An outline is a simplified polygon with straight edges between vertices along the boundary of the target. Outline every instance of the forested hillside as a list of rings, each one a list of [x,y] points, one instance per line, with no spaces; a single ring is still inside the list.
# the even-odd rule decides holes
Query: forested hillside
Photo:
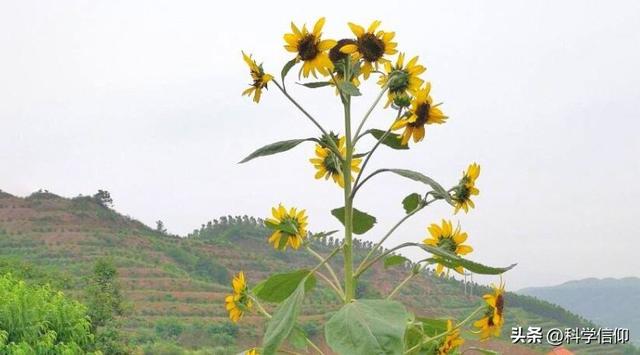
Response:
[[[106,258],[116,266],[118,286],[122,293],[123,311],[119,317],[128,343],[150,354],[179,353],[189,350],[203,353],[234,353],[254,344],[262,330],[262,318],[249,315],[238,325],[230,323],[222,301],[229,290],[229,277],[240,270],[245,272],[250,285],[254,285],[269,273],[313,266],[316,261],[303,251],[282,253],[269,247],[265,240],[269,233],[260,220],[252,217],[222,217],[206,223],[189,235],[181,238],[149,227],[112,209],[110,198],[99,194],[66,199],[47,192],[37,192],[24,199],[0,192],[0,273],[11,272],[14,276],[39,284],[48,283],[82,302],[88,302],[85,291],[97,262]],[[485,287],[446,278],[439,278],[427,273],[404,288],[399,296],[414,313],[426,316],[462,316],[480,303]],[[496,341],[482,345],[511,354],[530,354],[549,349],[509,345],[508,337],[510,326],[575,327],[589,325],[587,321],[561,308],[533,298],[508,293],[504,342]],[[329,317],[339,304],[332,293],[319,284],[305,301],[300,324],[311,336],[319,336],[318,320]],[[407,265],[399,265],[386,272],[376,267],[364,275],[357,292],[361,297],[378,297],[391,291],[392,281],[404,278],[409,271]],[[332,237],[313,239],[312,246],[323,255],[338,241]],[[578,346],[579,353],[616,354],[613,348]],[[354,245],[358,251],[358,258],[362,258],[372,244],[358,241]]]

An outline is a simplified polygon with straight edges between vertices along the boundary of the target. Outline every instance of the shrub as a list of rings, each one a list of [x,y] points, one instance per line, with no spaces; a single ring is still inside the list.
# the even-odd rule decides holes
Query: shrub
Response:
[[[5,354],[83,354],[93,349],[94,339],[86,307],[79,302],[66,298],[63,293],[52,290],[48,285],[42,286],[31,286],[22,281],[15,279],[10,273],[0,277],[0,353]]]

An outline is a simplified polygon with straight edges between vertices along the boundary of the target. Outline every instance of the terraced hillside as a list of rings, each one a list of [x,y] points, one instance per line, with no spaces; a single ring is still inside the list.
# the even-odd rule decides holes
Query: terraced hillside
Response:
[[[229,276],[242,269],[253,285],[272,272],[313,266],[315,260],[304,252],[277,252],[265,243],[268,233],[260,221],[249,217],[224,217],[206,224],[187,237],[181,238],[158,232],[133,219],[121,215],[90,197],[63,198],[47,192],[39,192],[23,199],[0,191],[0,259],[23,260],[57,276],[65,292],[82,300],[85,281],[96,260],[102,257],[111,257],[118,269],[119,281],[128,304],[123,321],[131,343],[141,345],[156,343],[170,344],[177,354],[181,349],[211,349],[211,353],[230,353],[254,345],[262,331],[262,319],[247,315],[239,327],[229,323],[222,303],[228,290]],[[482,286],[471,286],[452,279],[437,278],[427,274],[407,286],[399,296],[413,312],[420,315],[462,317],[481,303]],[[554,327],[568,327],[585,326],[588,322],[562,309],[529,297],[508,294],[505,339],[512,325]],[[325,287],[316,287],[305,303],[300,323],[309,335],[320,335],[318,320],[330,316],[339,303]],[[359,296],[374,297],[386,294],[409,272],[403,266],[384,271],[380,267],[365,274],[358,290]],[[510,345],[508,340],[481,345],[509,354],[535,354],[549,349],[544,347],[532,348]],[[578,346],[578,353],[593,354],[620,354],[620,349]],[[326,253],[335,241],[329,238],[313,241],[314,248],[320,253]],[[370,244],[356,242],[360,259],[367,251]],[[150,344],[146,353],[157,353]]]

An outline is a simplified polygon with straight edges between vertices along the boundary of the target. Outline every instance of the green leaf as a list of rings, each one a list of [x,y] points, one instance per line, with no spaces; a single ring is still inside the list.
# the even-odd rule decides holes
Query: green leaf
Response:
[[[420,194],[416,193],[412,193],[403,199],[402,203],[406,213],[409,213],[415,210],[420,205],[422,201],[422,197]]]
[[[381,143],[393,149],[400,150],[405,150],[409,149],[408,144],[403,145],[401,135],[389,132],[386,136],[385,139],[381,141]],[[385,135],[386,131],[381,130],[377,129],[371,129],[367,131],[372,134],[378,141]]]
[[[434,319],[419,317],[415,319],[420,322],[422,326],[423,333],[430,337],[432,337],[447,331],[447,320],[441,319]]]
[[[417,317],[413,323],[408,327],[405,336],[405,349],[411,349],[422,342],[420,347],[406,354],[409,355],[422,355],[435,354],[440,343],[440,340],[430,342],[422,343],[425,339],[425,336],[431,338],[443,333],[447,331],[447,320],[437,319],[432,319]]]
[[[316,285],[316,279],[314,275],[310,274],[309,270],[303,269],[287,273],[274,274],[254,287],[253,291],[254,295],[264,301],[278,303],[283,301],[293,293],[303,279],[306,279],[305,284],[305,290],[309,291]]]
[[[446,190],[438,183],[434,180],[429,177],[417,172],[411,170],[403,169],[382,169],[396,174],[415,181],[421,182],[430,186],[440,197],[445,199],[448,203],[453,203],[452,199]]]
[[[440,248],[435,247],[423,244],[419,244],[420,247],[426,251],[438,257],[436,261],[450,268],[454,268],[458,266],[462,266],[467,270],[478,274],[489,275],[496,275],[501,274],[515,267],[518,264],[513,264],[507,267],[491,267],[465,259],[450,253]]]
[[[353,224],[352,228],[354,234],[360,235],[365,233],[373,227],[376,222],[376,218],[368,214],[353,208]],[[331,211],[331,214],[337,218],[344,226],[345,214],[345,208],[341,207]]]
[[[290,334],[298,317],[305,293],[305,288],[306,280],[302,280],[293,293],[277,307],[272,317],[268,322],[263,339],[263,348],[262,353],[266,355],[274,355],[279,347]]]
[[[331,82],[325,81],[321,82],[317,82],[299,83],[299,84],[306,87],[311,88],[318,88],[327,86],[331,85]]]
[[[386,268],[401,264],[402,264],[409,261],[408,259],[402,256],[398,255],[392,255],[385,258],[384,259],[384,267]]]
[[[249,161],[255,158],[265,156],[271,155],[287,151],[306,141],[318,141],[314,138],[307,138],[305,139],[297,139],[281,141],[270,144],[262,147],[252,153],[241,161],[238,163],[244,163]]]
[[[333,231],[314,233],[310,234],[311,238],[322,238],[330,236],[338,232],[338,230],[331,230]]]
[[[404,334],[409,314],[401,303],[389,300],[373,300],[359,299],[345,305],[325,324],[325,337],[328,344],[335,353],[342,354],[402,354],[404,347]]]
[[[304,330],[298,326],[296,324],[292,330],[287,340],[294,348],[301,350],[307,350],[307,341],[306,343],[307,336]]]
[[[351,96],[359,96],[362,94],[361,93],[357,87],[352,83],[348,81],[338,81],[338,86],[341,91],[346,95]]]
[[[291,60],[284,65],[281,72],[281,76],[283,84],[284,84],[284,80],[286,76],[290,70],[297,62],[297,58],[295,58]]]

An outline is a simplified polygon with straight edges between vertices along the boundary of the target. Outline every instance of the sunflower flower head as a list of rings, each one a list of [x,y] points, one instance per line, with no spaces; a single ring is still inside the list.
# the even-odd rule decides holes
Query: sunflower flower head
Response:
[[[360,80],[357,78],[360,74],[360,67],[359,63],[350,64],[347,60],[348,54],[342,53],[341,48],[347,45],[356,43],[355,39],[340,39],[335,46],[329,51],[329,57],[334,67],[334,74],[330,82],[334,86],[336,86],[336,95],[340,93],[337,88],[337,83],[345,80],[347,65],[351,65],[349,73],[351,83],[357,87],[360,86]]]
[[[502,282],[498,285],[493,285],[492,293],[486,294],[483,296],[486,306],[485,312],[482,318],[474,322],[474,326],[479,329],[481,340],[485,340],[491,337],[496,337],[500,336],[501,329],[503,325],[504,321],[503,313],[504,309],[504,283]]]
[[[244,313],[252,308],[252,302],[248,294],[248,290],[244,274],[241,270],[232,280],[232,294],[225,296],[225,306],[230,318],[232,322],[237,323],[242,317]]]
[[[321,40],[322,31],[325,21],[325,17],[318,19],[310,33],[304,24],[301,30],[292,21],[291,26],[292,32],[284,34],[285,46],[286,50],[297,54],[296,59],[303,62],[300,72],[306,79],[310,74],[317,78],[317,72],[324,76],[328,76],[331,70],[333,70],[333,64],[329,58],[328,51],[336,45],[336,40]]]
[[[346,156],[346,137],[339,137],[335,134],[331,132],[328,136],[325,136],[320,139],[321,144],[317,144],[315,148],[315,157],[309,160],[316,170],[315,178],[319,179],[323,177],[326,179],[332,178],[335,183],[343,189],[345,183],[343,171],[343,163]],[[350,168],[352,172],[356,173],[360,171],[360,166],[362,159],[358,158],[352,159]],[[340,157],[329,148],[329,140],[332,140],[338,148],[340,155]]]
[[[445,338],[440,344],[437,350],[437,355],[447,355],[459,347],[464,343],[464,339],[460,335],[460,329],[454,329],[452,320],[447,320],[447,332],[449,333]]]
[[[262,89],[267,89],[268,82],[272,80],[273,76],[265,73],[261,63],[259,66],[253,58],[249,55],[242,52],[243,58],[245,62],[249,67],[251,76],[253,81],[248,89],[244,90],[242,94],[244,96],[246,95],[251,96],[253,93],[253,102],[259,103],[262,93]]]
[[[419,78],[419,75],[425,72],[426,68],[424,66],[417,64],[418,56],[414,57],[405,64],[405,53],[399,53],[395,66],[388,62],[384,63],[386,74],[380,77],[378,84],[382,86],[388,86],[388,99],[385,108],[395,101],[396,97],[401,96],[408,96],[407,94],[415,95],[423,83],[423,80]]]
[[[377,20],[372,22],[366,31],[362,26],[352,23],[348,24],[351,30],[356,37],[356,44],[347,44],[340,49],[343,53],[352,54],[354,59],[358,60],[362,59],[364,63],[362,67],[363,78],[368,79],[372,71],[378,68],[378,65],[389,61],[383,56],[397,54],[396,46],[398,44],[392,41],[395,36],[394,32],[376,31],[381,22]]]
[[[454,188],[452,198],[455,203],[455,214],[462,208],[467,213],[470,208],[475,208],[475,203],[471,200],[471,196],[478,195],[480,190],[474,185],[480,173],[480,165],[474,163],[469,165],[468,169],[463,172],[463,176],[460,180],[458,186]]]
[[[257,349],[258,348],[253,348],[245,352],[245,355],[259,355],[259,353]]]
[[[470,253],[474,250],[471,246],[462,244],[467,240],[468,236],[466,232],[462,232],[459,225],[454,230],[451,222],[443,219],[440,225],[436,224],[432,224],[427,228],[430,235],[422,242],[426,245],[437,247],[451,254],[458,255],[465,255]],[[438,263],[436,267],[436,274],[440,276],[443,272],[445,267],[442,263]],[[454,270],[461,274],[465,271],[462,266],[457,266]]]
[[[418,90],[412,100],[411,105],[407,113],[400,118],[393,124],[392,129],[397,130],[405,128],[401,138],[403,146],[407,144],[410,138],[416,143],[422,140],[425,135],[425,125],[430,124],[443,124],[447,118],[440,109],[438,104],[434,104],[430,95],[431,85],[428,81],[424,87]]]
[[[287,246],[297,250],[301,246],[303,241],[307,236],[307,218],[305,210],[298,210],[292,207],[288,210],[281,204],[277,207],[272,207],[272,218],[267,218],[265,222],[267,226],[274,231],[267,241],[273,244],[274,248],[280,250],[286,250]]]

